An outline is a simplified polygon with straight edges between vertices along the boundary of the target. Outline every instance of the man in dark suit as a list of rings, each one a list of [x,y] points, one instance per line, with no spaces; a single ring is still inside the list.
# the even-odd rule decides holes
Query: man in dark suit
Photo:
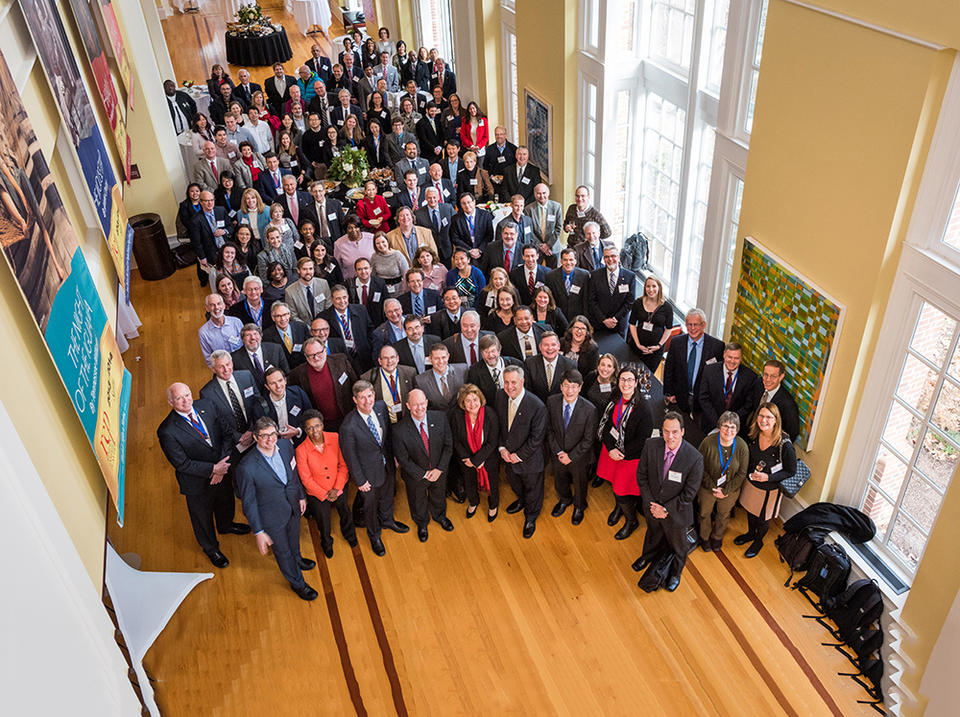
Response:
[[[323,55],[321,47],[315,43],[310,47],[311,56],[304,64],[326,84],[332,75],[332,64],[329,58]]]
[[[462,159],[459,156],[461,146],[458,139],[447,139],[445,142],[445,156],[440,163],[442,168],[443,177],[455,184],[458,173],[464,167]],[[451,200],[455,202],[455,198]]]
[[[461,318],[464,311],[459,292],[454,286],[447,286],[442,293],[443,309],[433,314],[431,318],[431,331],[443,341],[459,331]]]
[[[454,334],[443,341],[450,352],[450,362],[456,364],[464,364],[469,367],[480,361],[479,339],[488,335],[492,336],[493,332],[480,329],[480,321],[479,314],[473,310],[468,310],[461,313],[460,324],[460,332]]]
[[[514,310],[514,325],[502,331],[498,335],[504,355],[512,357],[522,361],[531,356],[535,356],[538,352],[539,342],[545,330],[539,325],[534,323],[532,311],[526,306],[520,306]]]
[[[214,196],[212,192],[204,190],[200,195],[200,204],[201,210],[194,215],[188,228],[192,247],[196,254],[200,266],[205,272],[216,263],[219,249],[229,237],[232,232],[234,222],[226,213],[224,207],[214,205]]]
[[[773,359],[765,362],[760,380],[762,390],[758,390],[757,404],[751,414],[751,426],[760,405],[767,402],[773,403],[779,409],[782,429],[792,441],[796,441],[799,430],[799,414],[797,405],[791,394],[782,383],[785,376],[785,366],[779,360]],[[748,432],[749,428],[744,433]]]
[[[624,338],[627,327],[627,318],[634,302],[636,278],[633,273],[619,266],[619,252],[611,242],[604,246],[603,257],[605,267],[592,272],[589,284],[589,293],[588,316],[597,334],[614,333]]]
[[[440,342],[438,337],[424,333],[424,327],[421,319],[413,314],[408,314],[404,319],[404,329],[407,337],[392,345],[397,351],[401,365],[414,367],[419,375],[429,366],[429,351],[432,344]]]
[[[449,350],[444,344],[438,342],[430,346],[430,366],[423,372],[416,377],[416,385],[426,396],[431,409],[446,413],[456,405],[458,393],[464,382],[467,366],[463,364],[450,364]]]
[[[237,75],[238,81],[234,89],[233,94],[243,102],[246,108],[250,108],[253,94],[263,89],[259,84],[250,81],[250,73],[245,69],[240,69]]]
[[[386,345],[392,345],[406,337],[403,325],[404,316],[400,302],[396,299],[390,298],[383,303],[385,320],[373,331],[371,335],[373,355],[379,357],[381,348]]]
[[[452,453],[452,434],[445,415],[442,411],[428,410],[428,399],[422,390],[416,388],[410,391],[406,402],[408,414],[396,424],[392,431],[392,447],[403,477],[412,518],[417,525],[419,541],[424,542],[428,539],[428,524],[432,517],[446,532],[455,529],[446,514],[446,494],[447,474]]]
[[[539,251],[535,245],[525,245],[522,250],[523,265],[514,269],[510,274],[510,278],[520,297],[521,304],[530,305],[533,301],[533,292],[537,285],[544,283],[548,272],[547,268],[538,263]]]
[[[524,213],[525,201],[521,194],[517,193],[510,196],[511,212],[498,222],[495,228],[495,239],[501,239],[504,227],[513,224],[516,229],[518,241],[521,246],[529,245],[538,246],[533,229],[533,220]]]
[[[482,269],[489,278],[492,268],[501,266],[508,274],[523,266],[522,243],[518,241],[518,230],[516,225],[511,223],[506,225],[502,222],[497,226],[501,236],[489,244],[484,252]]]
[[[383,345],[377,357],[378,365],[362,375],[361,379],[369,382],[373,387],[376,400],[384,402],[387,407],[390,423],[396,423],[403,415],[406,398],[415,385],[417,374],[416,369],[412,367],[399,365],[399,357],[396,349],[391,345]]]
[[[315,561],[302,557],[300,550],[300,519],[306,508],[306,494],[296,470],[293,444],[288,440],[279,438],[277,425],[272,418],[262,417],[254,423],[255,448],[241,461],[237,471],[238,492],[261,554],[266,555],[272,546],[273,554],[282,574],[288,581],[292,589],[301,599],[309,601],[318,597],[318,592],[305,582],[302,571],[315,568]]]
[[[313,201],[305,209],[305,218],[309,218],[316,226],[316,235],[328,245],[328,254],[332,249],[332,242],[344,234],[341,222],[346,218],[340,201],[334,198],[329,198],[325,196],[323,181],[313,181],[308,189]]]
[[[455,215],[451,221],[450,236],[454,249],[459,248],[468,252],[472,261],[476,263],[482,256],[487,246],[493,239],[493,231],[492,214],[486,210],[476,207],[476,201],[472,193],[466,192],[460,196],[458,203],[461,211]]]
[[[439,254],[440,260],[448,266],[452,255],[452,246],[449,234],[451,223],[455,212],[452,205],[442,201],[442,197],[436,191],[434,187],[428,185],[424,190],[424,199],[426,205],[421,207],[414,212],[415,225],[430,229]]]
[[[521,195],[527,205],[534,200],[534,188],[542,182],[540,169],[529,162],[529,152],[526,146],[519,146],[516,151],[516,162],[514,166],[503,173],[503,190],[507,196]]]
[[[674,591],[678,586],[688,552],[686,534],[693,524],[693,511],[692,504],[701,483],[703,470],[703,459],[699,451],[691,444],[683,439],[684,432],[682,415],[670,410],[664,416],[660,437],[647,439],[642,450],[638,465],[637,476],[647,527],[641,556],[631,565],[637,573],[663,555],[672,553],[672,562],[665,585],[667,591]]]
[[[423,117],[417,122],[416,133],[424,158],[430,163],[439,163],[443,156],[443,147],[444,143],[443,132],[438,115],[440,111],[438,106],[432,101],[426,104]],[[442,177],[442,168],[438,166]]]
[[[327,320],[335,336],[344,341],[352,361],[359,366],[361,371],[370,369],[373,365],[371,336],[373,328],[367,311],[364,307],[354,304],[349,304],[349,295],[346,287],[339,285],[331,289],[332,306],[323,312],[319,316]]]
[[[273,326],[263,331],[263,342],[278,345],[281,349],[289,367],[294,368],[304,363],[303,350],[303,344],[310,335],[308,325],[298,320],[292,319],[292,312],[288,304],[279,301],[273,303],[270,310]]]
[[[177,90],[176,84],[171,80],[166,80],[163,84],[164,93],[168,102],[168,106],[175,131],[178,135],[189,130],[197,109],[196,104],[192,98],[185,92]]]
[[[547,421],[545,406],[534,394],[524,389],[524,376],[522,367],[508,366],[503,371],[503,390],[496,395],[496,411],[500,422],[499,453],[506,466],[507,477],[518,498],[506,508],[509,515],[524,510],[525,521],[522,534],[527,540],[535,533],[536,520],[542,508],[544,484],[544,459],[543,442],[545,438]]]
[[[360,107],[351,101],[351,91],[342,89],[337,93],[338,103],[330,109],[330,119],[331,125],[336,126],[339,131],[343,126],[347,117],[352,114],[357,118],[358,126],[362,126],[362,112]]]
[[[435,63],[435,67],[430,80],[431,87],[440,86],[444,97],[449,97],[450,94],[456,93],[457,87],[455,74],[450,68],[445,65],[445,61],[441,58],[438,58]]]
[[[258,324],[265,331],[273,325],[271,314],[272,302],[268,303],[262,297],[263,288],[262,281],[258,276],[251,275],[244,278],[242,290],[244,299],[238,301],[227,310],[227,315],[240,319],[243,324],[252,323]]]
[[[304,412],[311,409],[312,405],[308,396],[299,386],[287,385],[285,372],[274,365],[266,370],[266,393],[252,404],[254,421],[259,417],[267,416],[274,420],[277,424],[281,439],[288,439],[296,446],[303,441],[306,435],[302,428],[302,417]]]
[[[440,311],[443,306],[441,294],[434,289],[424,288],[424,277],[422,269],[414,267],[406,271],[405,278],[409,290],[397,297],[404,313],[408,315],[412,314],[422,318],[425,326],[434,334],[431,324],[433,315]]]
[[[576,315],[586,315],[586,303],[588,294],[589,272],[577,266],[576,253],[573,249],[565,248],[560,253],[560,266],[547,274],[544,283],[550,288],[557,306],[563,313],[570,322]]]
[[[558,500],[551,513],[553,517],[560,517],[569,505],[573,503],[572,525],[578,525],[582,522],[587,505],[586,496],[588,477],[593,458],[593,448],[597,437],[598,417],[596,407],[580,395],[584,377],[574,368],[563,374],[560,393],[550,396],[546,402],[548,421],[547,442],[554,467],[555,484]]]
[[[360,256],[354,263],[356,275],[345,280],[349,303],[362,306],[367,310],[372,324],[378,325],[384,321],[383,304],[390,296],[386,283],[381,277],[373,275],[369,259]]]
[[[313,200],[308,193],[299,189],[297,183],[297,178],[290,173],[282,177],[282,183],[283,193],[277,197],[277,201],[284,206],[284,217],[292,220],[297,227],[303,219],[309,218],[307,208],[311,205]]]
[[[564,356],[560,356],[560,339],[554,331],[545,331],[541,336],[539,343],[540,355],[532,356],[524,360],[527,382],[527,388],[535,394],[541,401],[546,402],[548,397],[559,393],[561,389],[561,382],[564,376],[571,370],[576,369],[577,364]]]
[[[465,382],[474,384],[480,389],[484,396],[488,405],[493,406],[498,391],[503,388],[503,373],[507,366],[514,366],[523,371],[523,364],[518,360],[508,356],[501,355],[501,345],[497,335],[489,334],[479,338],[478,345],[481,359],[472,365],[468,371]]]
[[[409,532],[409,527],[394,518],[395,471],[391,437],[391,426],[384,403],[376,401],[372,385],[366,381],[357,381],[352,388],[354,408],[345,418],[339,432],[340,446],[351,477],[359,488],[354,507],[355,514],[360,503],[363,508],[364,520],[374,553],[379,556],[385,555],[385,548],[381,539],[381,528],[385,527],[399,533]]]
[[[241,444],[243,451],[251,445],[252,439],[249,429],[252,418],[252,405],[258,395],[253,376],[247,371],[235,371],[231,354],[224,350],[217,350],[210,354],[211,367],[214,375],[200,390],[200,397],[211,402],[219,413],[229,422],[237,437],[236,443]]]
[[[233,522],[235,506],[231,482],[225,478],[230,467],[230,457],[237,435],[228,418],[220,413],[211,402],[202,399],[194,402],[189,386],[179,382],[171,385],[166,392],[171,411],[157,429],[157,436],[164,455],[174,468],[181,494],[185,496],[192,526],[197,541],[214,566],[224,568],[230,563],[220,550],[217,533],[245,534],[251,531],[246,524]]]
[[[700,445],[696,439],[701,432],[699,425],[700,408],[698,395],[704,370],[708,366],[718,363],[722,359],[724,348],[722,341],[705,333],[706,317],[701,309],[693,309],[686,314],[685,321],[687,333],[676,336],[670,340],[668,352],[664,361],[663,380],[663,392],[667,406],[681,413],[685,419],[693,419],[694,425],[688,424],[687,429],[691,444]]]
[[[260,174],[254,187],[260,194],[265,204],[270,205],[280,199],[283,193],[283,176],[290,174],[289,170],[280,168],[278,156],[273,152],[267,152],[263,154],[266,167]]]
[[[304,354],[306,362],[289,373],[288,382],[291,386],[299,386],[310,398],[313,406],[322,412],[325,427],[330,431],[337,431],[343,418],[351,409],[351,385],[357,379],[353,368],[346,356],[342,354],[328,354],[326,345],[319,339],[311,336],[304,344]]]
[[[279,345],[262,342],[262,330],[255,324],[246,324],[241,331],[241,340],[243,345],[231,353],[235,369],[249,372],[253,376],[259,395],[265,395],[266,370],[271,367],[281,368],[285,374],[289,372],[289,365]]]
[[[495,187],[498,200],[505,201],[509,196],[504,189],[503,180],[508,168],[513,166],[516,162],[516,146],[507,140],[506,129],[502,126],[497,126],[494,130],[495,141],[486,147],[483,162],[483,166],[488,172]]]
[[[591,273],[596,270],[603,268],[603,244],[600,238],[601,229],[599,224],[595,222],[587,222],[584,226],[584,240],[574,247],[577,265]]]
[[[428,171],[429,177],[428,182],[420,189],[419,204],[421,208],[426,204],[426,193],[428,189],[432,188],[438,191],[440,196],[439,201],[452,205],[455,201],[455,186],[452,181],[443,177],[443,171],[441,165],[438,160],[431,163]]]
[[[278,117],[282,116],[282,109],[283,105],[289,98],[289,87],[296,85],[296,81],[294,77],[286,76],[284,70],[282,63],[276,62],[273,66],[273,76],[267,78],[262,82],[267,102],[270,108],[271,113]]]
[[[742,363],[742,347],[737,342],[728,342],[725,347],[721,363],[717,363],[704,367],[698,395],[701,412],[701,427],[705,434],[717,427],[719,415],[727,410],[736,412],[740,418],[741,434],[745,436],[749,429],[749,419],[759,403],[760,392],[763,388],[754,371]]]

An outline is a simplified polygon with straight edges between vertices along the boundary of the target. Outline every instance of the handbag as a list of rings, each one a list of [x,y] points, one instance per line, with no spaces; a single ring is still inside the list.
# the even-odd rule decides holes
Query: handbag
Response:
[[[779,484],[779,489],[782,494],[789,498],[794,498],[802,487],[810,477],[811,473],[809,466],[798,456],[796,462],[797,464],[795,474],[783,480]],[[780,451],[782,463],[782,442]]]
[[[699,540],[697,532],[693,526],[687,528],[684,537],[684,541],[687,554],[693,551],[699,544]]]

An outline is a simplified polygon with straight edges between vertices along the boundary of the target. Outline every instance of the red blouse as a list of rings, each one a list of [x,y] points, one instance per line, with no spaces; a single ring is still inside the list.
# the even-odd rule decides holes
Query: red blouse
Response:
[[[377,194],[372,203],[365,197],[358,202],[356,209],[356,214],[361,220],[365,228],[372,232],[381,230],[386,231],[387,220],[391,217],[391,211],[386,201],[382,196]],[[381,219],[379,226],[371,224],[370,220]]]

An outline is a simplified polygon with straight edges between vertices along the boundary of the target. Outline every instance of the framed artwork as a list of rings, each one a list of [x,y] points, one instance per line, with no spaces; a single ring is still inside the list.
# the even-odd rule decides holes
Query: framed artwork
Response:
[[[525,143],[529,150],[530,162],[538,167],[545,182],[550,185],[553,162],[552,151],[552,121],[553,109],[551,105],[540,98],[529,89],[524,89],[525,123],[526,130]]]
[[[787,367],[783,385],[791,392],[799,408],[800,426],[797,445],[804,450],[812,450],[816,432],[819,401],[827,384],[834,356],[833,347],[842,327],[845,307],[805,277],[765,249],[753,238],[745,237],[730,337],[743,345],[743,361],[760,374],[764,361],[777,358]]]

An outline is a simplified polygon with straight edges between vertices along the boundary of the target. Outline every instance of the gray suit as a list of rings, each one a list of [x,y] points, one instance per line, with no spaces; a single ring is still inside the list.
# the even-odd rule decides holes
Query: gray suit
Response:
[[[200,184],[202,189],[213,192],[219,185],[219,174],[225,171],[231,171],[231,165],[228,160],[218,156],[213,160],[217,168],[217,174],[215,177],[210,162],[204,157],[198,160],[194,165],[191,173],[193,182]]]
[[[422,187],[429,182],[429,176],[428,172],[429,166],[429,162],[424,158],[419,156],[411,160],[405,156],[395,164],[394,174],[398,185],[402,186],[405,172],[412,169],[418,172],[418,186]]]
[[[525,207],[524,214],[531,219],[533,233],[537,243],[546,243],[554,254],[550,257],[545,257],[547,266],[557,267],[559,259],[559,254],[563,247],[560,238],[563,217],[561,204],[549,199],[544,207],[546,215],[545,220],[545,234],[541,232],[540,217],[540,206],[536,201]]]
[[[452,364],[448,365],[446,377],[450,393],[446,399],[442,394],[433,370],[429,369],[418,375],[416,381],[417,387],[423,391],[427,398],[431,409],[442,411],[447,411],[456,404],[457,394],[465,379],[466,372],[468,367],[464,364]]]
[[[323,279],[314,278],[311,283],[311,289],[314,300],[314,312],[310,311],[307,299],[305,286],[299,280],[288,286],[285,291],[285,302],[290,306],[295,318],[309,325],[317,315],[331,306],[330,290],[328,282]]]
[[[241,158],[232,164],[232,170],[236,178],[236,182],[241,189],[254,188],[254,183],[252,179],[252,173],[250,168]],[[263,170],[267,169],[263,155],[258,152],[254,152],[254,165]]]

